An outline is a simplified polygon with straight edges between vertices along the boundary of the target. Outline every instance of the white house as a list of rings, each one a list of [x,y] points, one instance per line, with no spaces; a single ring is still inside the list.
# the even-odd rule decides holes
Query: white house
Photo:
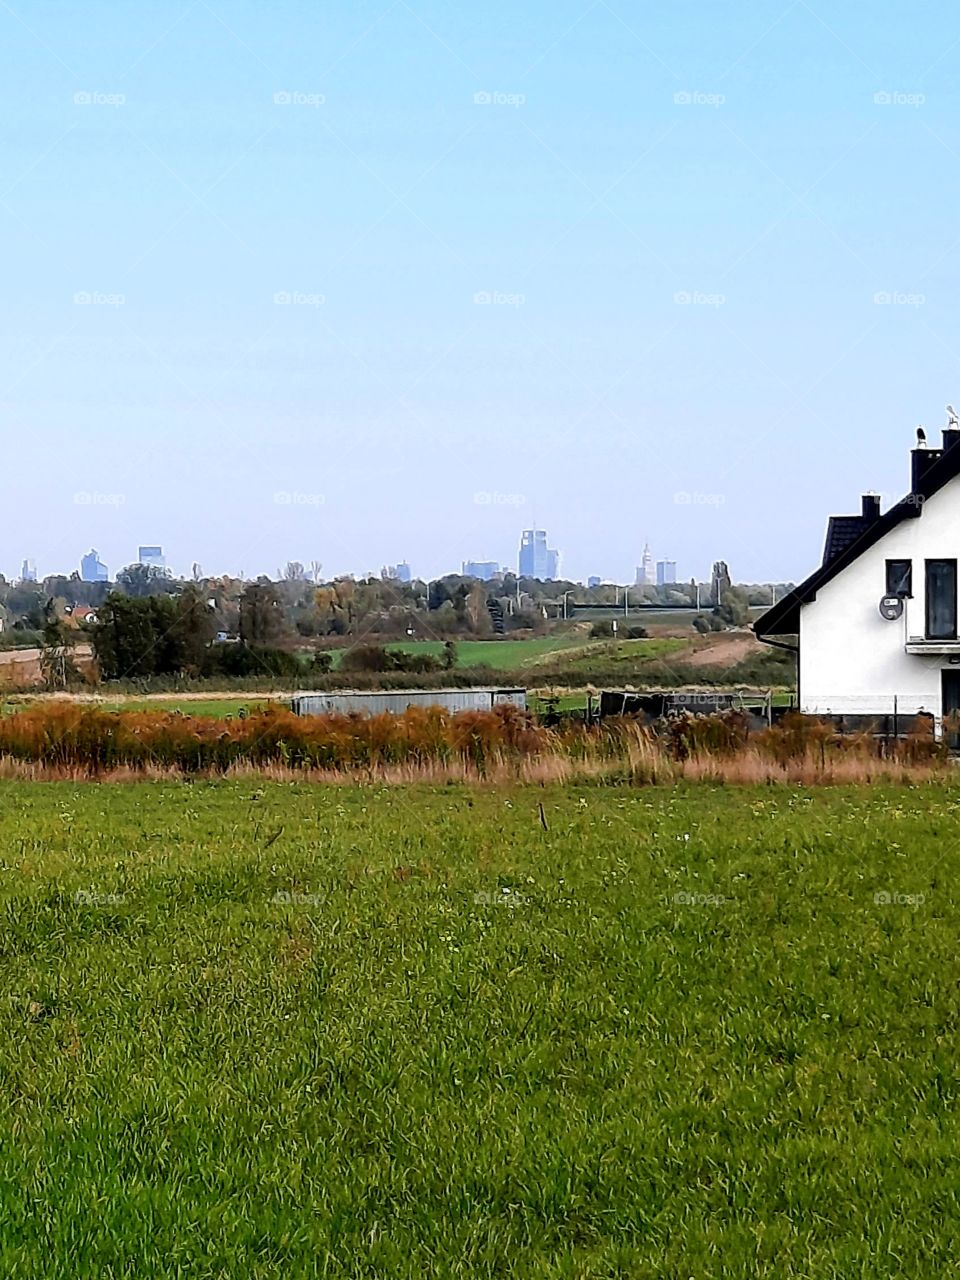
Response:
[[[960,710],[960,638],[958,634],[958,559],[960,555],[960,422],[952,416],[939,448],[928,447],[921,431],[911,453],[911,492],[884,513],[876,495],[863,495],[860,515],[830,517],[821,567],[754,623],[757,636],[769,643],[784,643],[783,636],[798,636],[798,689],[800,710],[811,714],[848,717],[931,714],[939,734],[944,714]]]

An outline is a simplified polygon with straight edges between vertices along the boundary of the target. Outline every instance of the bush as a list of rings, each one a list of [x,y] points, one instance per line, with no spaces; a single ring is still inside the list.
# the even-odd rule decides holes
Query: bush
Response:
[[[354,671],[371,673],[403,672],[412,673],[424,673],[435,672],[443,669],[442,663],[428,654],[412,654],[400,649],[389,650],[377,645],[362,645],[348,650],[344,655],[339,668],[343,671]]]
[[[637,624],[626,624],[621,626],[618,622],[616,632],[614,628],[614,620],[609,619],[595,621],[591,626],[590,637],[594,639],[640,639],[647,638],[648,632],[644,626]]]
[[[205,655],[201,674],[208,676],[222,675],[231,678],[239,678],[265,676],[272,677],[297,677],[303,673],[303,667],[295,655],[285,650],[250,646],[242,643],[221,643],[210,646]]]

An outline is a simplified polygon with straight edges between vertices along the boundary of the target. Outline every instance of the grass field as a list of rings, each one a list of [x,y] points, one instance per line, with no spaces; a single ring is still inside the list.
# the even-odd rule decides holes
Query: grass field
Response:
[[[689,1277],[906,1277],[954,1275],[960,1250],[956,884],[958,792],[946,787],[799,790],[794,788],[395,789],[200,782],[117,786],[0,783],[0,1219],[0,1274],[20,1277]]]
[[[456,640],[457,666],[466,668],[486,665],[498,671],[508,671],[526,667],[542,657],[584,644],[582,635],[569,633],[518,640]],[[444,645],[441,641],[414,641],[388,642],[384,645],[388,650],[439,657],[443,655]],[[347,648],[328,650],[333,659],[334,668],[338,668]],[[365,643],[376,643],[376,636]]]
[[[570,646],[567,651],[553,655],[538,655],[537,664],[549,661],[552,668],[577,672],[588,671],[600,662],[605,668],[614,667],[632,668],[656,659],[665,658],[689,648],[691,642],[677,638],[660,637],[634,640],[580,642],[575,646]]]
[[[235,716],[242,710],[250,711],[264,705],[270,705],[277,700],[267,695],[252,694],[247,696],[210,698],[203,697],[187,698],[177,696],[142,698],[120,698],[105,700],[99,704],[106,710],[128,711],[141,710],[164,711],[178,711],[185,715],[210,717],[222,719],[228,716]],[[0,706],[0,714],[11,714],[37,704],[38,700],[23,695],[14,699],[7,699]],[[285,695],[288,702],[290,695]]]

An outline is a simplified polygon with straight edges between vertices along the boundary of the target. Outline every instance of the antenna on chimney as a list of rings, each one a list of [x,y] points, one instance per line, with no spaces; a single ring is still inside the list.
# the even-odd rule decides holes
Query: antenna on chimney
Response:
[[[956,429],[960,428],[960,418],[952,405],[948,404],[946,407],[946,411],[948,416],[948,429]]]
[[[917,438],[917,448],[926,448],[926,435],[923,427],[918,425],[916,434]]]

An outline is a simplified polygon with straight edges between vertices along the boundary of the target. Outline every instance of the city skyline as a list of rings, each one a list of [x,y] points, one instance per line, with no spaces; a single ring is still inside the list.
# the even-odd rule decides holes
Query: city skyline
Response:
[[[312,576],[323,570],[318,580],[329,581],[337,577],[378,578],[404,583],[434,580],[443,577],[460,575],[486,581],[508,574],[579,583],[589,588],[603,584],[667,586],[677,584],[677,565],[673,559],[655,559],[649,543],[645,541],[642,562],[649,576],[641,578],[641,568],[634,569],[634,575],[620,579],[612,574],[586,574],[580,577],[522,572],[519,562],[515,570],[507,563],[469,559],[461,560],[459,569],[452,566],[435,574],[420,574],[405,560],[383,565],[378,573],[370,569],[359,571],[324,566],[315,560],[306,576]],[[117,572],[140,564],[166,571],[175,579],[184,580],[196,576],[244,578],[251,581],[260,576],[276,579],[282,575],[282,567],[261,575],[213,568],[204,575],[198,561],[192,561],[189,570],[168,565],[162,544],[138,544],[136,556],[128,559],[121,557],[112,573],[96,547],[77,557],[77,564],[66,568],[42,566],[39,571],[34,557],[22,559],[20,572],[1,575],[8,581],[41,581],[48,577],[71,576],[74,572],[85,582],[115,581]],[[559,568],[561,552],[547,546],[548,531],[540,528],[523,532],[521,536],[521,557],[528,533],[539,535],[538,551],[542,559],[541,568]],[[281,557],[282,564],[307,563],[292,556]],[[705,572],[698,581],[710,581],[710,572]],[[711,564],[717,558],[706,557]]]

